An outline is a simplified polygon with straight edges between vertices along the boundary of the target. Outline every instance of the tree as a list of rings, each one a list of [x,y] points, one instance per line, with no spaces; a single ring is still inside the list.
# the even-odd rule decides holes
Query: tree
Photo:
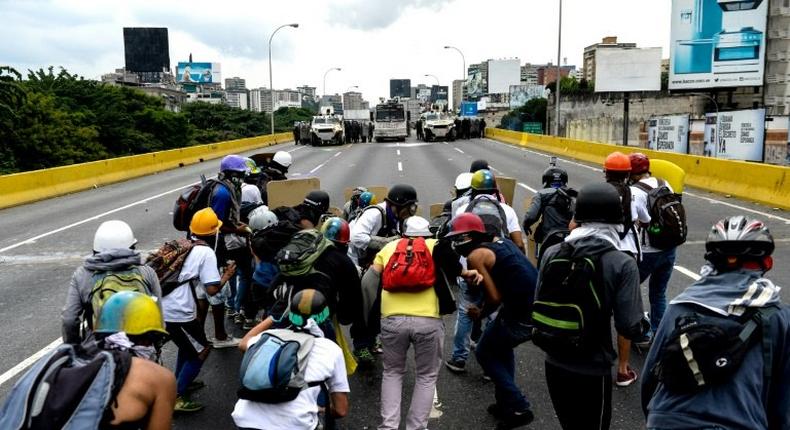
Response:
[[[527,101],[523,106],[511,111],[502,118],[499,127],[512,130],[521,131],[525,122],[536,122],[542,124],[546,124],[546,113],[548,101],[544,98],[534,98]]]

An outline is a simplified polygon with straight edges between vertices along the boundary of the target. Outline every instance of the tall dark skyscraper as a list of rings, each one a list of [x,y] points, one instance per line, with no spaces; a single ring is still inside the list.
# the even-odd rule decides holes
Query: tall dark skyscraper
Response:
[[[125,69],[129,72],[138,74],[141,82],[161,82],[162,73],[170,70],[168,28],[124,28]]]
[[[398,97],[402,97],[406,98],[410,97],[411,85],[410,79],[390,79],[390,98]]]

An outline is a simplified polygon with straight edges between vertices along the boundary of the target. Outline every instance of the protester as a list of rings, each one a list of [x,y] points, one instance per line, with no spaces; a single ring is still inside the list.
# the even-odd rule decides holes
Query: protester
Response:
[[[564,237],[574,213],[575,199],[577,191],[567,186],[568,176],[566,170],[556,167],[550,167],[542,174],[543,189],[539,190],[532,199],[530,206],[525,215],[523,224],[524,230],[533,236],[536,246],[535,255],[540,263],[541,246],[548,237],[547,247],[556,243]],[[539,219],[540,221],[533,234],[531,228]]]

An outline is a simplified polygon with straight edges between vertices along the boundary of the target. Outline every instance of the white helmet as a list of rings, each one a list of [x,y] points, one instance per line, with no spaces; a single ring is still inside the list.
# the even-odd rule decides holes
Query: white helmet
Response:
[[[454,186],[456,190],[465,190],[471,188],[471,184],[473,173],[465,172],[458,175],[455,181],[455,185]]]
[[[433,236],[429,229],[430,222],[423,217],[417,216],[413,216],[406,219],[405,222],[404,236],[409,237],[428,237]]]
[[[98,228],[94,237],[93,250],[100,253],[112,249],[129,249],[137,243],[131,228],[127,223],[119,220],[111,220],[102,223]]]
[[[272,161],[276,163],[285,168],[289,168],[293,161],[292,155],[285,151],[278,151],[273,155]]]
[[[262,230],[278,223],[277,217],[266,205],[255,208],[249,215],[249,227],[254,231]]]

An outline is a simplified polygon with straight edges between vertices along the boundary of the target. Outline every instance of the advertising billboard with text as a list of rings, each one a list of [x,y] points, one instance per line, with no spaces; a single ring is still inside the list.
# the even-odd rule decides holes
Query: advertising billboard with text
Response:
[[[718,113],[718,119],[716,113],[706,113],[705,144],[705,154],[726,159],[754,161],[763,161],[763,152],[765,133],[765,109],[756,109],[722,112]]]
[[[669,115],[650,118],[648,130],[648,148],[652,150],[667,151],[684,154],[688,153],[689,121],[689,114],[681,115]]]
[[[195,62],[179,62],[177,66],[177,82],[182,83],[195,83],[199,84],[214,83],[221,83],[221,73],[219,63]]]

